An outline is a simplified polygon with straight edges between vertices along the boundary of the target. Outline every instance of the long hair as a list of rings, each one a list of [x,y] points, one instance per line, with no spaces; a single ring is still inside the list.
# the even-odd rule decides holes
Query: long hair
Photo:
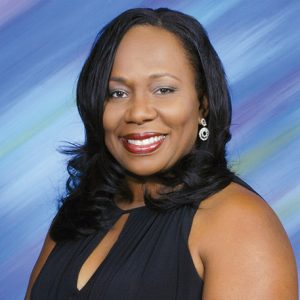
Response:
[[[171,32],[178,38],[185,50],[196,76],[195,85],[200,103],[204,101],[203,94],[208,100],[208,111],[207,122],[210,133],[209,139],[203,143],[198,138],[191,152],[185,155],[166,171],[156,173],[149,176],[168,188],[155,198],[146,190],[144,195],[145,203],[149,208],[162,212],[177,208],[183,205],[194,205],[227,186],[230,182],[238,179],[227,167],[225,146],[231,137],[229,129],[231,121],[231,102],[225,75],[221,62],[209,39],[205,30],[195,18],[180,12],[165,8],[154,9],[144,8],[138,8],[125,11],[110,22],[100,31],[80,74],[77,86],[77,106],[85,128],[85,142],[81,145],[74,145],[62,152],[71,155],[68,165],[69,176],[66,186],[66,195],[59,200],[58,212],[50,227],[50,236],[56,241],[64,241],[82,237],[103,229],[109,228],[112,222],[114,211],[113,199],[120,197],[130,202],[133,198],[124,177],[130,173],[120,165],[109,152],[104,141],[104,130],[102,120],[105,100],[108,96],[108,83],[118,45],[128,30],[134,26],[141,25],[155,26]]]

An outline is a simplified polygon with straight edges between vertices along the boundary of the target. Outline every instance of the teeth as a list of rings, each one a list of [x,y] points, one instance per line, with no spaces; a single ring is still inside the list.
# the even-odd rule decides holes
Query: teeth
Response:
[[[163,135],[159,136],[157,136],[142,140],[138,140],[128,139],[128,143],[136,145],[147,145],[152,144],[161,140],[165,138],[165,136]]]

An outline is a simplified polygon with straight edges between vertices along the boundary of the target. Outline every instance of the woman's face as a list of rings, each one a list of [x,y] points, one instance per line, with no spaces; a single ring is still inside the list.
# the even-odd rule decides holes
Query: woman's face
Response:
[[[103,120],[103,124],[105,132],[105,142],[108,149],[118,162],[125,168],[136,175],[147,176],[169,168],[184,155],[191,151],[197,137],[199,123],[202,116],[195,86],[195,77],[194,72],[186,56],[186,52],[175,35],[165,30],[152,26],[135,26],[125,34],[117,50],[109,82],[109,98],[105,101]]]

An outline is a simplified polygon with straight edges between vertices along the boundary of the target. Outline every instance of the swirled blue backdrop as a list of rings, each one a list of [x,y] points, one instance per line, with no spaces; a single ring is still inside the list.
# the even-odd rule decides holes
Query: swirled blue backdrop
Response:
[[[232,167],[265,198],[278,215],[288,234],[297,257],[298,269],[300,262],[300,90],[300,40],[299,36],[300,20],[300,0],[261,0],[244,1],[238,0],[216,1],[163,1],[157,0],[134,1],[64,0],[60,1],[40,0],[0,0],[0,124],[1,128],[0,143],[0,187],[1,191],[0,202],[0,299],[14,300],[23,298],[30,272],[41,248],[42,241],[55,212],[57,195],[63,192],[66,176],[65,167],[66,159],[55,150],[65,140],[79,142],[83,140],[83,129],[74,104],[74,97],[77,77],[84,60],[98,31],[105,23],[125,9],[136,7],[156,7],[165,6],[191,14],[204,24],[214,45],[224,63],[228,76],[232,95],[234,115],[232,128],[233,138],[229,145],[229,156]]]

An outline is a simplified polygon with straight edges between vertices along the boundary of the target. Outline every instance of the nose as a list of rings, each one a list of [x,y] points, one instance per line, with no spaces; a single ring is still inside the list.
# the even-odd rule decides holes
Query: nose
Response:
[[[153,104],[150,99],[149,99],[144,95],[134,95],[136,96],[132,97],[128,103],[128,108],[127,108],[125,113],[124,118],[127,123],[135,123],[140,125],[146,122],[148,122],[156,118],[157,114],[157,112]]]

